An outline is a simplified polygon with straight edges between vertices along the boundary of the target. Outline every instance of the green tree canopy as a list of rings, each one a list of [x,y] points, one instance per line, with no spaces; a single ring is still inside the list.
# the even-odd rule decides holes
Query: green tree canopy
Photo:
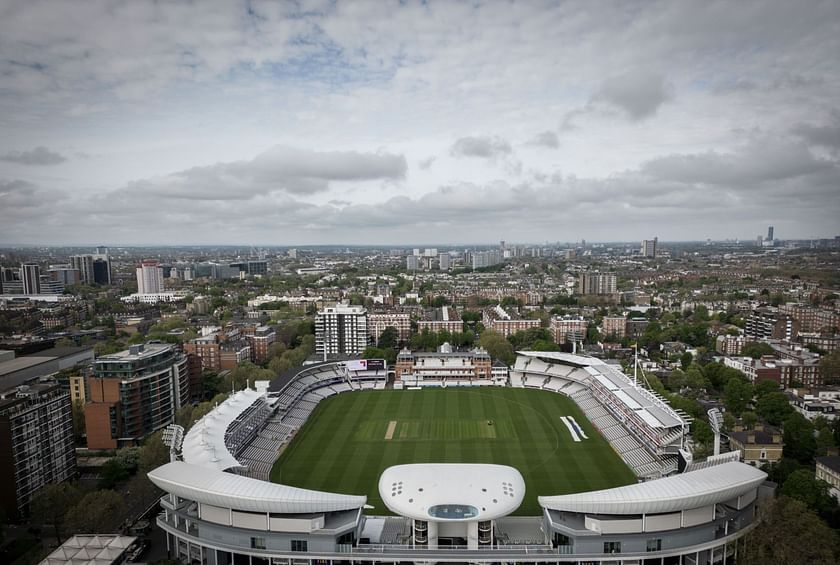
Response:
[[[792,458],[803,464],[811,464],[815,455],[817,446],[813,424],[798,412],[792,412],[784,421],[784,431],[783,435],[784,443],[784,448],[783,452],[784,456]]]
[[[39,524],[53,527],[56,543],[60,545],[63,541],[62,535],[65,516],[70,509],[79,500],[80,491],[75,484],[67,482],[48,484],[37,492],[30,505],[30,521],[34,524]]]
[[[482,333],[479,340],[479,344],[482,348],[486,349],[492,358],[500,360],[509,366],[514,364],[515,358],[515,354],[512,344],[499,333],[488,330]]]
[[[723,400],[727,410],[733,413],[737,416],[740,416],[751,400],[753,396],[753,385],[745,378],[733,378],[728,381],[724,387]]]
[[[742,356],[750,357],[754,359],[758,359],[765,355],[774,355],[774,350],[768,343],[748,343],[742,348]]]
[[[840,561],[840,543],[837,532],[828,527],[818,516],[801,502],[786,496],[781,496],[766,507],[763,519],[755,529],[747,535],[746,549],[739,555],[739,564],[748,565],[783,565],[798,564],[819,565],[834,565]]]
[[[67,512],[65,520],[66,529],[75,533],[93,533],[112,532],[116,529],[119,529],[125,506],[122,496],[113,490],[97,490],[87,494]]]
[[[770,424],[778,426],[793,412],[793,408],[789,404],[787,396],[781,392],[773,392],[767,394],[758,400],[756,407],[756,413],[762,418]]]

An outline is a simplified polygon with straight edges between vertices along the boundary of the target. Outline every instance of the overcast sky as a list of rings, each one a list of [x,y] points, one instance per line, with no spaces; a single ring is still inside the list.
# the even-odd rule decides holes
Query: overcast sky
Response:
[[[754,238],[773,224],[778,238],[832,237],[840,233],[840,2],[534,2],[269,2],[67,1],[5,0],[0,11],[0,243],[202,244],[386,244],[637,240],[657,236],[662,240]]]

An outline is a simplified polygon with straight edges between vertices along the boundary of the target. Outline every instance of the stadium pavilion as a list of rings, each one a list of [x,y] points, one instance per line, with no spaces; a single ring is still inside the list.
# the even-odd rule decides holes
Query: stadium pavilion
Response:
[[[166,532],[169,555],[188,563],[215,565],[266,565],[314,562],[530,562],[624,564],[708,564],[733,562],[745,534],[755,526],[759,506],[773,493],[762,471],[737,461],[737,452],[686,465],[675,465],[674,455],[684,443],[689,422],[660,398],[634,384],[623,373],[596,359],[575,355],[526,352],[518,356],[509,385],[543,389],[548,394],[564,394],[573,399],[638,476],[640,482],[616,488],[556,496],[538,492],[541,516],[510,516],[522,501],[525,485],[517,469],[499,465],[455,464],[418,464],[390,467],[379,478],[379,493],[394,516],[375,516],[363,496],[307,490],[268,482],[268,474],[282,447],[288,443],[322,398],[386,387],[387,373],[384,364],[347,361],[306,366],[277,380],[238,392],[196,423],[172,452],[174,460],[148,473],[152,482],[165,491],[157,524]]]

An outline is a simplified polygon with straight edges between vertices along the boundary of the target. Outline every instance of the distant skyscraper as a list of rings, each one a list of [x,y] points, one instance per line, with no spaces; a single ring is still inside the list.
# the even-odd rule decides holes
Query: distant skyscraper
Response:
[[[641,254],[643,257],[647,257],[656,258],[656,249],[658,241],[657,236],[652,240],[642,240],[641,245]]]
[[[774,227],[769,225],[767,235],[767,240],[769,241],[773,241],[774,239]]]
[[[108,248],[100,246],[96,248],[97,253],[71,256],[70,260],[72,267],[78,270],[81,283],[90,285],[95,284],[110,284],[111,280],[111,269],[110,258],[108,254]]]
[[[23,264],[21,267],[21,279],[23,283],[23,293],[26,295],[33,295],[41,293],[40,275],[40,267],[36,264]]]
[[[137,266],[136,271],[138,286],[138,294],[155,294],[163,292],[164,288],[163,277],[163,271],[157,260],[144,260]]]
[[[419,266],[419,260],[417,255],[408,255],[407,258],[407,269],[411,271],[417,270]]]
[[[450,260],[451,256],[447,253],[444,253],[439,256],[439,267],[442,271],[450,269]]]

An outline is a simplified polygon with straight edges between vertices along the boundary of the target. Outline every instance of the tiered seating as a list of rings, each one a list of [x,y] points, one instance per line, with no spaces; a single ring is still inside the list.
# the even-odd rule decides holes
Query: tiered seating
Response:
[[[612,444],[619,439],[625,437],[630,437],[626,430],[620,424],[616,423],[615,425],[600,429],[601,434]]]
[[[570,383],[561,379],[552,377],[545,383],[543,388],[555,392],[560,392],[564,387]]]
[[[581,390],[585,390],[585,385],[572,381],[568,381],[559,392],[568,396],[570,396],[575,393]]]
[[[352,390],[352,387],[346,382],[342,382],[335,384],[331,385],[331,388],[337,392],[338,393],[347,392]]]
[[[615,447],[618,452],[622,454],[641,447],[642,446],[629,435],[623,435],[625,436],[617,437],[614,441],[610,441],[614,448]]]
[[[380,390],[384,390],[386,387],[386,382],[384,381],[376,381],[375,385],[375,389]]]
[[[528,388],[542,388],[545,378],[540,376],[526,375],[524,386]]]

